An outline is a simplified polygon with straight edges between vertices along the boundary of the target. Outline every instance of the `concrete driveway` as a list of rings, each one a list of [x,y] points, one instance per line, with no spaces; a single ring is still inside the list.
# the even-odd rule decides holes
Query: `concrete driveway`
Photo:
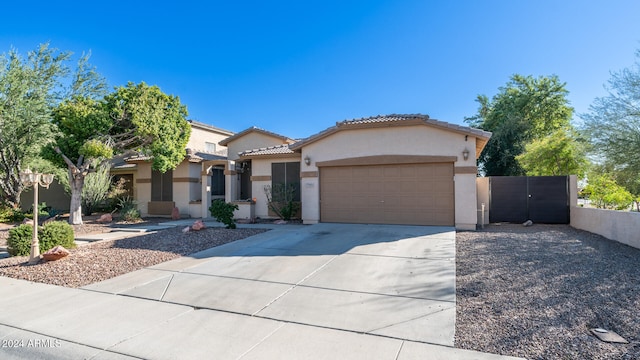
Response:
[[[323,224],[291,228],[278,228],[254,237],[205,251],[192,258],[188,257],[169,262],[87,287],[89,289],[258,317],[444,345],[453,346],[455,322],[455,232],[453,228],[441,227]]]
[[[424,358],[441,359],[501,359],[505,357],[453,348],[455,325],[455,232],[453,228],[439,227],[330,224],[319,224],[311,226],[281,226],[265,233],[131,273],[80,289],[71,289],[0,278],[0,282],[10,295],[0,299],[0,306],[12,306],[20,311],[0,315],[0,339],[27,338],[38,335],[67,347],[73,356],[96,359],[176,359],[199,358],[234,359],[337,359],[420,359]],[[28,309],[41,307],[44,303],[61,304],[55,317],[43,318]],[[61,353],[45,348],[47,356]],[[42,349],[30,349],[40,356]]]

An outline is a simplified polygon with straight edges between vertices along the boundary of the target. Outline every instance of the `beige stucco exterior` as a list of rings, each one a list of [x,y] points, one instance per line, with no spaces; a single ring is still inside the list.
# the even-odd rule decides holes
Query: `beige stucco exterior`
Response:
[[[301,159],[298,153],[294,156],[273,158],[253,159],[252,162],[252,177],[260,180],[252,181],[252,196],[255,200],[255,216],[262,218],[270,218],[267,199],[264,187],[267,185],[271,185],[271,163],[290,162],[300,162]]]
[[[474,230],[478,223],[476,173],[476,158],[490,137],[489,133],[445,123],[421,115],[393,116],[346,121],[301,141],[296,142],[287,137],[257,128],[251,128],[234,135],[213,131],[205,125],[192,124],[192,133],[188,146],[193,149],[204,149],[207,143],[218,143],[218,150],[227,148],[227,159],[195,161],[186,159],[173,172],[173,200],[182,215],[194,217],[209,217],[208,208],[211,201],[211,166],[223,167],[225,176],[225,202],[239,201],[241,174],[250,179],[251,197],[256,203],[244,201],[250,211],[238,212],[238,216],[244,218],[271,218],[264,187],[272,183],[272,163],[291,162],[300,162],[301,217],[305,225],[320,222],[320,176],[322,167],[346,162],[352,165],[363,165],[362,160],[368,165],[411,164],[448,163],[453,165],[453,195],[455,228]],[[142,216],[149,215],[148,204],[151,200],[151,166],[149,162],[139,161],[135,174],[135,192]],[[463,154],[469,154],[465,160]]]
[[[311,224],[320,222],[319,187],[319,178],[312,175],[320,172],[317,163],[348,158],[393,155],[422,155],[455,157],[454,165],[455,199],[455,228],[475,230],[477,222],[476,205],[476,171],[470,172],[469,168],[475,168],[476,151],[476,142],[474,137],[425,125],[366,128],[340,131],[301,147],[301,159],[310,158],[310,165],[302,164],[300,172],[310,177],[301,177],[302,215],[304,223]],[[466,148],[469,152],[468,160],[463,160],[463,152]]]
[[[239,153],[249,150],[262,148],[280,145],[284,143],[283,139],[257,131],[251,131],[227,144],[228,152],[228,156],[229,160],[237,160],[240,158]]]
[[[214,155],[226,156],[227,150],[226,146],[220,145],[219,142],[234,134],[231,132],[190,120],[191,134],[186,148],[190,154],[196,154],[195,160],[188,155],[173,171],[173,201],[182,216],[198,218],[207,216],[208,202],[212,199],[205,189],[210,189],[210,179],[202,173],[207,170],[202,159],[198,159],[196,152],[202,152],[207,153],[207,143],[216,144],[216,151]],[[136,169],[117,171],[117,173],[132,173],[134,177],[134,193],[141,216],[158,215],[149,213],[149,204],[151,200],[152,190],[151,186],[152,170],[150,161],[135,161]],[[207,197],[203,203],[203,196]]]
[[[220,145],[219,142],[234,134],[233,133],[225,130],[219,129],[196,122],[191,121],[191,134],[188,142],[186,148],[203,152],[207,152],[226,155],[226,146]],[[215,152],[211,152],[207,147],[207,144],[211,144],[215,145]]]

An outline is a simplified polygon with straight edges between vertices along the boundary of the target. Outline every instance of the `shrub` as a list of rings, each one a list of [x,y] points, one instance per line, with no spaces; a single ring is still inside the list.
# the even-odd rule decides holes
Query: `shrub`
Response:
[[[45,202],[41,202],[43,203],[38,204],[38,215],[39,219],[45,219],[51,216],[49,213],[53,211],[52,207],[48,206]],[[24,218],[34,219],[33,218],[33,205],[29,210],[28,212],[24,213]]]
[[[38,233],[40,253],[43,253],[59,244],[68,249],[75,247],[73,227],[64,221],[56,221],[47,224],[39,228]],[[27,256],[30,254],[33,230],[32,225],[24,224],[9,230],[9,238],[7,239],[8,251],[12,256]]]
[[[88,216],[95,212],[99,206],[104,204],[108,197],[112,178],[109,173],[109,166],[99,166],[96,171],[87,175],[85,181],[82,191],[82,208],[84,215]]]
[[[220,199],[215,199],[217,200],[213,200],[209,210],[212,216],[218,221],[226,225],[226,229],[235,229],[236,227],[233,217],[234,210],[238,210],[239,208],[237,204],[227,203]]]
[[[7,240],[7,250],[10,255],[15,256],[25,256],[30,254],[31,245],[32,239],[33,229],[32,225],[23,224],[9,230],[9,236]]]
[[[132,198],[127,196],[119,200],[118,206],[120,210],[120,216],[121,220],[128,222],[135,222],[139,221],[141,217],[139,211],[137,207],[137,202]]]
[[[294,216],[295,216],[299,209],[299,203],[294,200],[296,191],[296,187],[293,183],[285,187],[285,184],[274,184],[273,186],[269,185],[265,185],[264,188],[265,194],[267,198],[269,208],[283,220],[289,220]]]
[[[74,235],[73,227],[65,221],[54,221],[53,222],[46,224],[40,228],[38,232],[41,252],[44,252],[58,245],[60,245],[68,249],[75,248]]]
[[[10,223],[19,222],[24,221],[25,215],[20,209],[11,207],[6,205],[0,205],[0,223]]]

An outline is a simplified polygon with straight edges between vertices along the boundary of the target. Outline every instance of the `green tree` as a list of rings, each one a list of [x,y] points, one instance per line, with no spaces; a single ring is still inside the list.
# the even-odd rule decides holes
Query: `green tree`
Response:
[[[542,138],[549,135],[558,129],[569,126],[573,111],[567,98],[568,92],[565,88],[565,84],[560,82],[557,76],[535,78],[531,76],[513,75],[505,86],[500,88],[498,93],[490,101],[487,96],[481,95],[476,99],[480,105],[477,114],[464,120],[470,125],[494,133],[478,159],[479,165],[486,175],[524,175],[525,171],[521,166],[516,157],[524,152],[526,144],[533,140]]]
[[[632,194],[623,187],[617,184],[611,175],[606,173],[602,173],[598,174],[590,174],[588,181],[588,184],[583,191],[583,194],[587,196],[593,203],[598,208],[618,210],[624,210],[629,208],[634,199]]]
[[[29,52],[26,59],[20,56],[16,50],[12,50],[7,54],[3,54],[0,58],[0,198],[14,208],[19,206],[21,194],[24,188],[20,181],[19,174],[27,163],[34,161],[42,148],[52,137],[51,110],[63,95],[60,91],[63,87],[63,81],[70,72],[65,62],[70,59],[70,53],[49,48],[47,44],[43,44],[37,50]]]
[[[640,196],[640,141],[640,48],[636,53],[636,61],[632,67],[613,73],[605,87],[608,92],[607,96],[596,98],[589,108],[589,113],[580,116],[584,121],[584,129],[589,136],[594,154],[600,159],[602,164],[606,166],[613,172],[616,179],[630,191]]]
[[[523,153],[517,156],[516,159],[525,171],[526,175],[533,176],[558,175],[570,175],[574,174],[580,177],[584,176],[588,167],[589,163],[586,156],[586,152],[584,142],[579,138],[574,130],[569,128],[562,128],[545,137],[536,139],[525,145],[525,149]]]
[[[156,86],[149,86],[144,83],[136,84],[128,83],[126,87],[120,87],[114,92],[99,100],[83,96],[77,96],[61,104],[54,112],[54,122],[60,132],[47,152],[49,158],[58,159],[68,168],[71,191],[70,217],[68,221],[72,224],[82,224],[81,198],[86,175],[93,172],[101,165],[115,157],[125,157],[135,154],[152,157],[152,168],[164,172],[177,166],[185,157],[185,148],[190,135],[190,127],[186,119],[187,110],[177,97],[165,94]]]

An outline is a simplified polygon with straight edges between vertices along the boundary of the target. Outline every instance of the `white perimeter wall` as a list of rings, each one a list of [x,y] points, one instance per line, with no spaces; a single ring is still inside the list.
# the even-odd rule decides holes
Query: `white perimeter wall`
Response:
[[[573,205],[570,210],[571,226],[575,228],[587,231],[601,235],[611,240],[614,240],[625,244],[640,249],[640,213],[636,212],[620,211],[578,207]]]

